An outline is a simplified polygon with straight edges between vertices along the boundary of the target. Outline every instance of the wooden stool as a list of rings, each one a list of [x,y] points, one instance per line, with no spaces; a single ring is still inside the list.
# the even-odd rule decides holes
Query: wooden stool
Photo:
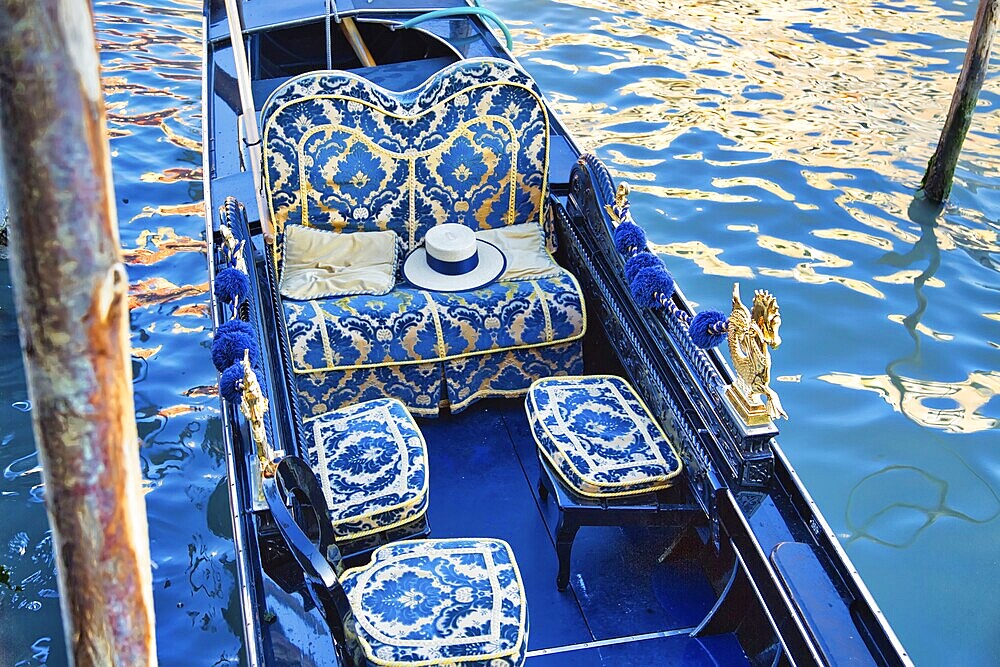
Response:
[[[688,503],[683,489],[672,489],[673,482],[682,469],[680,456],[633,389],[624,379],[614,376],[546,377],[533,383],[526,396],[526,411],[540,460],[539,494],[543,501],[551,494],[558,507],[559,519],[556,531],[556,546],[559,563],[557,589],[565,590],[569,581],[571,549],[578,529],[585,525],[684,526],[701,514],[698,506]]]

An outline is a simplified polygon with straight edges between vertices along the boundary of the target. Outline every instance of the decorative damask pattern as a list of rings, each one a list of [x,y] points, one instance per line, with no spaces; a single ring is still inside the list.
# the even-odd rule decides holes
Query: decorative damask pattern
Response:
[[[581,337],[585,329],[584,305],[576,279],[563,269],[556,276],[534,280],[496,282],[478,290],[446,293],[425,291],[401,285],[385,296],[364,295],[299,302],[288,301],[284,304],[294,372],[298,374],[446,360],[461,356],[572,341]]]
[[[436,306],[442,333],[442,357],[447,358],[490,351],[498,351],[575,340],[583,335],[585,328],[584,302],[576,278],[562,269],[556,276],[534,280],[496,282],[478,290],[450,293],[430,292]]]
[[[358,404],[326,414],[305,423],[313,438],[307,440],[307,457],[313,469],[317,471],[328,504],[335,533],[343,540],[356,539],[415,521],[426,513],[428,493],[427,450],[422,434],[402,403],[394,399],[379,399]]]
[[[440,363],[424,363],[359,369],[355,370],[301,374],[294,376],[301,412],[307,417],[320,415],[353,403],[385,397],[399,398],[412,414],[425,417],[437,417],[442,394],[442,372]]]
[[[526,400],[526,411],[539,451],[571,489],[582,495],[592,497],[612,497],[634,495],[669,487],[682,466],[680,456],[646,407],[624,379],[613,376],[585,376],[562,378],[546,378],[533,383]]]
[[[496,59],[466,59],[440,70],[419,88],[404,92],[391,92],[353,74],[324,72],[303,74],[278,87],[262,108],[265,173],[268,198],[280,248],[284,224],[300,224],[339,231],[396,230],[407,250],[414,248],[431,226],[447,222],[463,223],[475,230],[531,221],[543,224],[548,162],[548,119],[538,89],[529,76],[512,63]]]
[[[484,539],[452,539],[401,542],[376,549],[370,565],[346,571],[342,576],[342,583],[354,611],[356,636],[369,665],[427,665],[458,664],[464,667],[513,667],[523,664],[528,640],[527,611],[520,574],[509,545],[503,541]]]
[[[476,401],[484,398],[522,396],[534,380],[541,377],[561,375],[578,375],[584,372],[582,347],[578,342],[550,346],[511,350],[502,353],[461,357],[444,362],[444,379],[451,412],[458,413]]]
[[[392,292],[382,296],[363,295],[295,302],[285,300],[284,305],[293,370],[296,374],[377,366],[410,362],[432,361],[440,358],[441,340],[434,305],[429,292],[398,285]]]

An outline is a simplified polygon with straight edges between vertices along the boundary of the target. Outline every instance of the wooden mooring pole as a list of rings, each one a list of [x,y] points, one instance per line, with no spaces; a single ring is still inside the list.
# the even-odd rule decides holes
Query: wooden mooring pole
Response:
[[[143,666],[156,665],[150,558],[132,393],[127,301],[128,281],[121,258],[97,49],[90,0],[0,0],[0,141],[10,209],[10,251],[18,320],[56,561],[66,642],[72,662],[78,666]]]
[[[998,0],[980,0],[964,62],[956,87],[946,121],[936,149],[930,160],[920,187],[928,201],[938,204],[942,203],[949,195],[955,170],[961,149],[970,126],[980,92],[987,72],[992,44],[996,28]]]

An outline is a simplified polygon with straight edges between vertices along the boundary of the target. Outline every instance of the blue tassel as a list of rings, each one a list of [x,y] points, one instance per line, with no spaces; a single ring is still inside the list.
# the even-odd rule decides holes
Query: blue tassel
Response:
[[[215,296],[220,300],[224,302],[231,303],[238,297],[241,301],[245,301],[249,295],[250,289],[250,284],[248,276],[241,271],[235,268],[225,268],[216,275],[214,290]]]
[[[614,232],[614,240],[617,250],[623,255],[627,257],[632,254],[646,249],[647,245],[647,241],[646,236],[642,228],[633,222],[626,222],[619,225]]]
[[[664,301],[670,299],[674,290],[674,280],[665,268],[661,265],[644,268],[637,272],[630,286],[633,297],[638,305],[649,308],[663,307]]]
[[[261,357],[256,338],[239,328],[231,328],[223,331],[221,326],[213,341],[211,352],[212,360],[217,370],[221,372],[233,364],[242,360],[245,350],[249,350],[249,358],[252,365],[256,365]]]
[[[231,319],[219,325],[216,330],[215,337],[234,332],[242,333],[250,337],[254,337],[255,331],[250,323],[237,319]]]
[[[690,336],[695,345],[702,349],[708,349],[718,346],[725,339],[727,334],[728,319],[722,312],[711,310],[698,312],[690,322],[689,331]]]
[[[219,388],[221,396],[227,401],[235,404],[239,401],[242,389],[240,385],[244,377],[244,371],[241,363],[234,363],[222,373],[219,382]]]
[[[624,269],[627,284],[631,284],[638,272],[645,268],[662,266],[662,262],[659,257],[649,252],[639,252],[631,257],[625,262]]]

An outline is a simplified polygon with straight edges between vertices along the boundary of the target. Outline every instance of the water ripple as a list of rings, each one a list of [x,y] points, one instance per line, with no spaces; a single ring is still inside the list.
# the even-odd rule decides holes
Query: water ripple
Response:
[[[23,476],[42,472],[38,460],[37,453],[33,452],[15,460],[6,466],[3,473],[4,478],[9,481]]]
[[[775,376],[800,379],[781,394],[793,418],[782,426],[782,443],[910,652],[920,664],[952,664],[957,657],[935,638],[949,632],[963,637],[962,664],[985,664],[998,648],[993,620],[968,621],[968,608],[989,608],[1000,591],[991,562],[969,544],[990,551],[1000,538],[992,494],[978,494],[984,512],[954,507],[955,490],[969,487],[970,473],[994,493],[1000,488],[994,436],[998,424],[996,374],[1000,359],[996,284],[1000,260],[1000,68],[991,66],[959,164],[950,203],[941,211],[927,211],[913,195],[942,129],[976,4],[921,0],[866,3],[819,0],[780,2],[614,0],[552,0],[533,4],[532,20],[514,23],[516,53],[541,85],[580,145],[605,159],[616,178],[632,182],[632,212],[690,299],[726,311],[734,278],[744,283],[744,290],[767,288],[780,299],[784,321],[782,349],[774,353]],[[491,7],[503,17],[524,16],[518,0],[495,0]],[[879,483],[881,479],[909,481],[932,494],[908,500],[903,484]],[[952,466],[956,446],[972,458],[966,467]],[[942,485],[949,490],[942,506],[935,494]],[[872,468],[893,471],[869,480]]]

